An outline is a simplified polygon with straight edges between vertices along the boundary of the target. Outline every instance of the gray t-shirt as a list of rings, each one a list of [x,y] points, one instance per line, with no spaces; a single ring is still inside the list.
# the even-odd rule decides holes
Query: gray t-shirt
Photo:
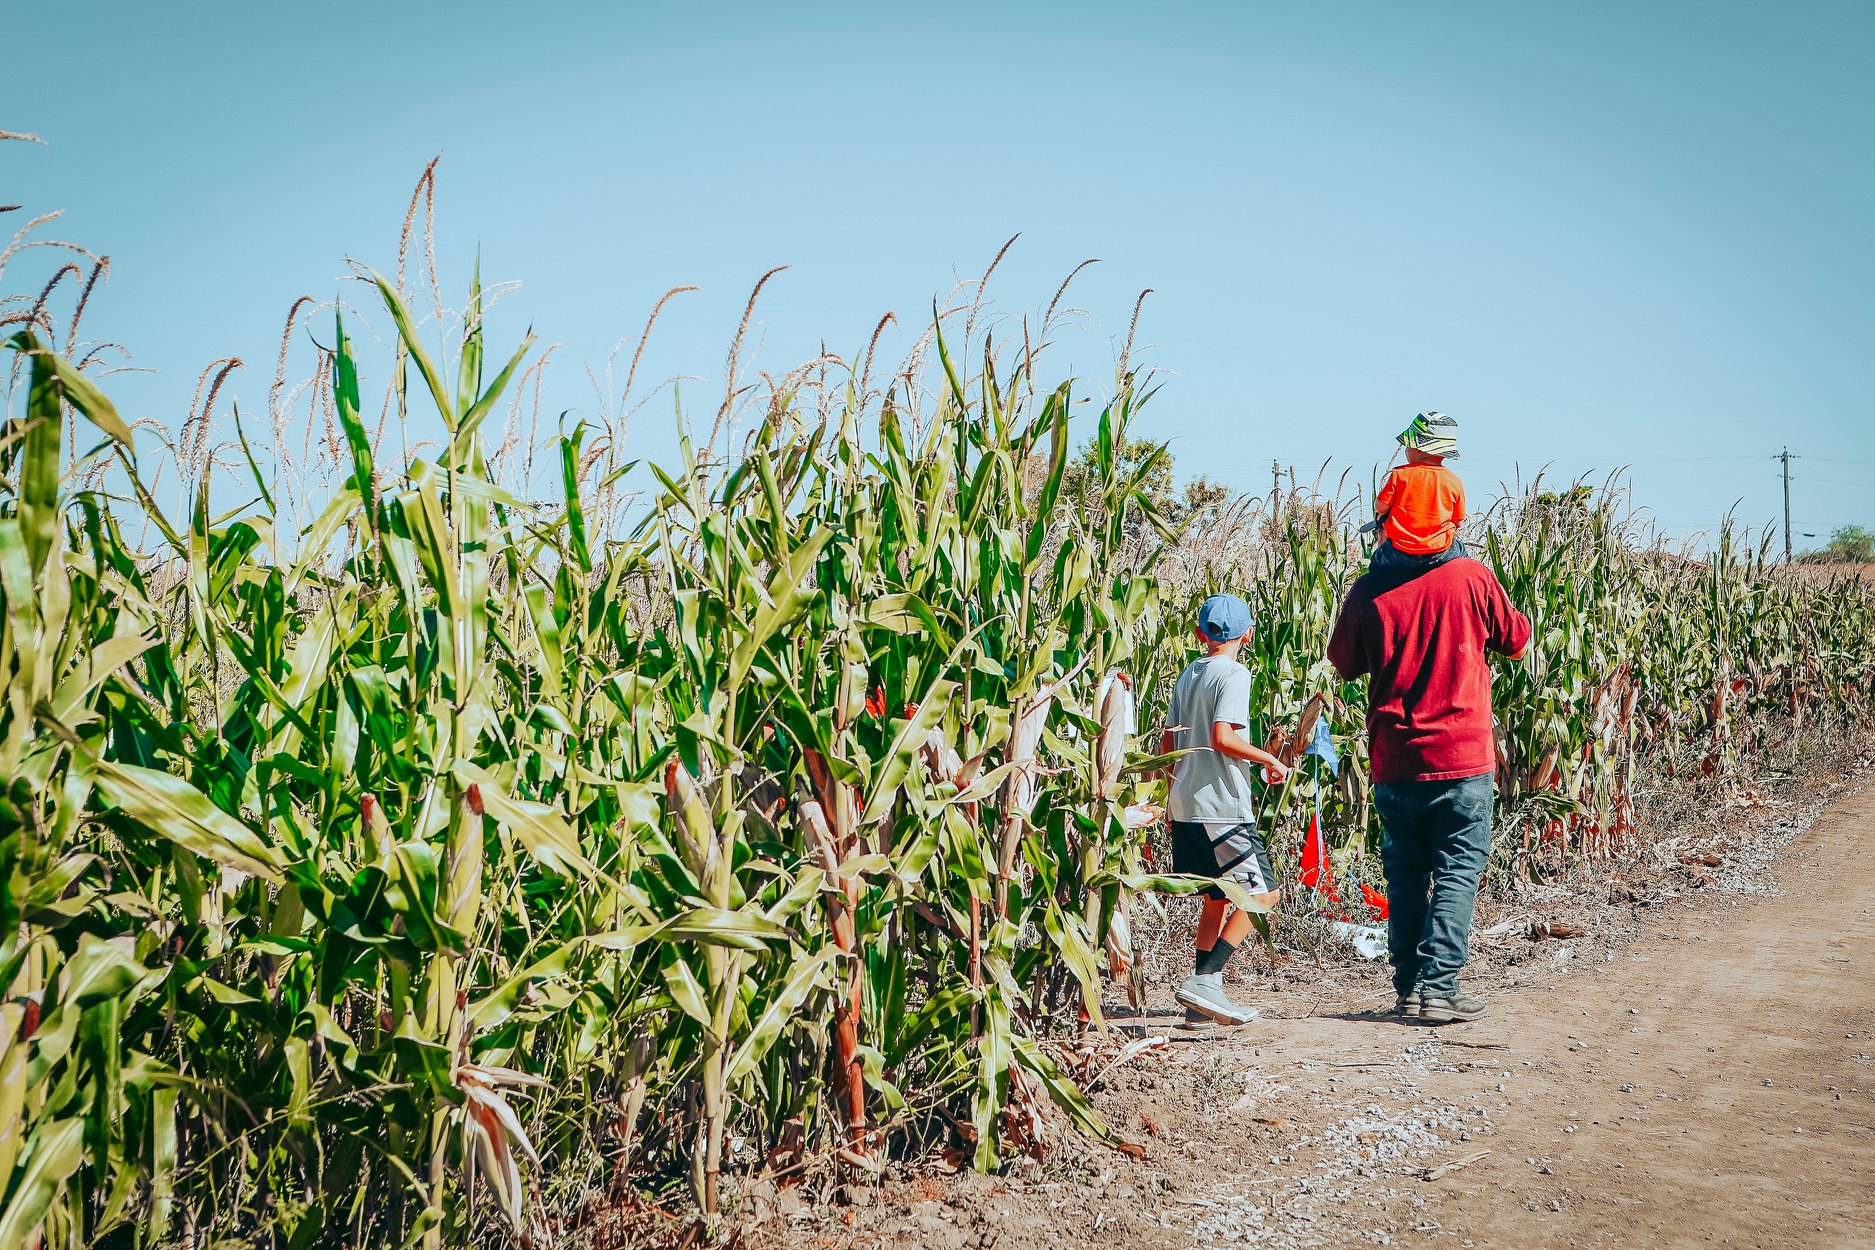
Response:
[[[1175,727],[1175,746],[1179,749],[1196,748],[1176,762],[1168,810],[1172,820],[1230,826],[1256,820],[1251,791],[1255,765],[1220,753],[1211,746],[1212,726],[1220,721],[1242,730],[1248,726],[1251,677],[1247,668],[1230,656],[1216,655],[1193,661],[1179,677],[1171,697],[1166,724]]]

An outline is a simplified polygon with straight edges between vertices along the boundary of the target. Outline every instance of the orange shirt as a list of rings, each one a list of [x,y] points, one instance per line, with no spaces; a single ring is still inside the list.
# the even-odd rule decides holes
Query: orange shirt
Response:
[[[1405,554],[1422,555],[1446,550],[1455,539],[1457,526],[1466,517],[1464,488],[1459,478],[1441,464],[1408,464],[1393,468],[1376,499],[1376,514],[1384,518],[1383,531],[1396,549]]]

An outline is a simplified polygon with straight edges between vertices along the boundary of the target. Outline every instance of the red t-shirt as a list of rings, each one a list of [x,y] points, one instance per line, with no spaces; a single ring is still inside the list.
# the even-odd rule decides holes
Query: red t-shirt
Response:
[[[1347,596],[1329,644],[1328,657],[1345,679],[1370,676],[1369,726],[1373,781],[1384,783],[1457,779],[1490,773],[1495,767],[1490,671],[1485,653],[1518,654],[1531,642],[1531,624],[1511,603],[1490,569],[1474,559],[1457,558],[1423,571],[1371,572],[1357,580]]]

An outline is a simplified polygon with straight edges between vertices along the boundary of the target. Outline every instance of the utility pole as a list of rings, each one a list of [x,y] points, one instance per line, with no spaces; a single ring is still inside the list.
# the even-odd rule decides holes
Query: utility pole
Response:
[[[1793,551],[1791,525],[1790,486],[1790,461],[1795,458],[1786,446],[1775,459],[1780,460],[1782,468],[1784,527],[1784,541],[1786,564],[1792,563]]]
[[[1280,480],[1281,468],[1278,460],[1272,459],[1272,497],[1279,500],[1281,493]]]

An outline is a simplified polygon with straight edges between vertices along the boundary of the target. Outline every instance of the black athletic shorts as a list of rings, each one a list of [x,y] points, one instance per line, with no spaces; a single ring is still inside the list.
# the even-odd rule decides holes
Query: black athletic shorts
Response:
[[[1210,825],[1194,822],[1172,821],[1171,825],[1172,863],[1174,873],[1213,878],[1230,877],[1252,895],[1277,889],[1279,883],[1260,832],[1254,822],[1231,825]],[[1221,899],[1226,897],[1221,888],[1212,887],[1204,891],[1205,897]]]

